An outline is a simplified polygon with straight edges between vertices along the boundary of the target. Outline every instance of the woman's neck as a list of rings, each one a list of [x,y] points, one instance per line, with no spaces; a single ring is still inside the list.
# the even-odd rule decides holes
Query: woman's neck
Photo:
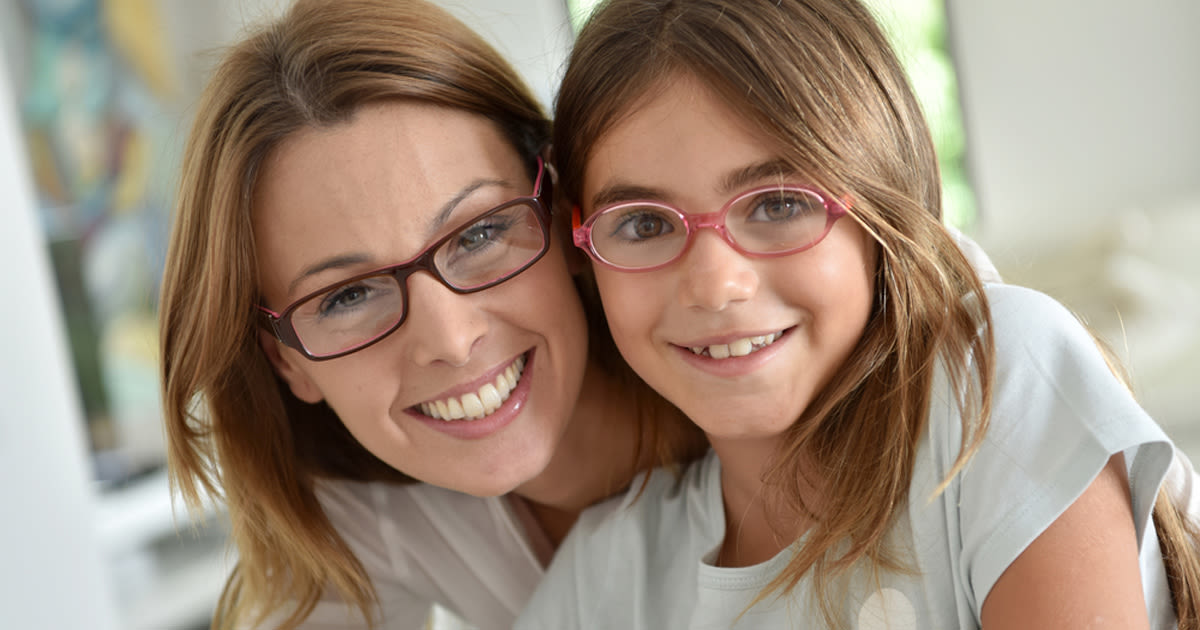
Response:
[[[721,483],[726,526],[725,537],[717,559],[717,566],[742,567],[762,563],[772,558],[799,538],[813,524],[810,516],[796,513],[783,501],[778,488],[771,487],[764,481],[772,463],[777,457],[778,440],[733,440],[711,439],[713,448],[721,462]],[[817,492],[807,487],[801,498],[808,507],[817,506]]]
[[[573,415],[549,464],[541,474],[514,491],[527,501],[535,517],[555,547],[560,543],[583,509],[627,488],[635,473],[635,464],[632,458],[637,442],[639,429],[636,404],[633,398],[620,388],[613,378],[589,360],[581,390]]]

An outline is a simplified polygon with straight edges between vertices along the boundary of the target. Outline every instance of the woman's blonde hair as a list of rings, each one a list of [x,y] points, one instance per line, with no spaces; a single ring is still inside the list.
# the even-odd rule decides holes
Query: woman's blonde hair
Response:
[[[948,369],[955,391],[962,391],[963,439],[958,460],[944,483],[958,473],[978,447],[987,429],[994,374],[994,355],[989,308],[979,279],[942,224],[940,175],[929,131],[902,67],[871,13],[855,0],[611,0],[599,6],[577,39],[557,100],[554,144],[563,184],[559,189],[569,202],[580,203],[587,159],[608,130],[678,76],[692,76],[766,137],[777,139],[783,157],[823,190],[850,201],[850,216],[877,240],[880,252],[875,273],[876,298],[865,332],[843,368],[790,429],[766,480],[794,514],[813,513],[801,500],[801,489],[817,481],[803,478],[799,463],[806,459],[818,476],[824,502],[818,519],[784,571],[759,596],[790,592],[810,571],[826,624],[838,626],[829,590],[835,578],[863,559],[876,569],[907,570],[901,558],[885,544],[885,534],[907,499],[918,441],[925,428],[935,370],[939,362]],[[1185,578],[1189,594],[1196,586],[1194,571]]]
[[[277,378],[259,344],[257,265],[251,222],[251,199],[263,162],[282,141],[300,130],[348,122],[363,104],[388,99],[407,99],[470,112],[491,119],[534,172],[535,156],[546,149],[551,129],[548,119],[513,69],[475,33],[439,8],[421,0],[298,0],[282,17],[255,30],[227,51],[202,95],[185,152],[160,304],[161,370],[170,473],[174,488],[194,508],[206,495],[225,501],[240,562],[227,584],[214,619],[214,628],[259,621],[283,609],[287,613],[280,627],[291,628],[306,618],[325,589],[333,589],[371,621],[376,594],[363,568],[323,512],[313,489],[317,477],[404,483],[413,481],[371,454],[355,440],[327,405],[301,403]],[[589,322],[591,354],[629,388],[643,413],[661,420],[644,423],[632,461],[645,462],[644,451],[666,463],[696,456],[704,439],[685,419],[638,382],[620,360],[601,318]]]

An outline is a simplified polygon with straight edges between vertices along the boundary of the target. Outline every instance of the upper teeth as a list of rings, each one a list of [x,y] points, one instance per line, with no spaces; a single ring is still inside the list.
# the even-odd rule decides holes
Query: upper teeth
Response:
[[[521,378],[525,364],[525,358],[523,354],[510,365],[492,382],[486,383],[475,392],[465,394],[459,397],[451,397],[446,399],[421,403],[418,407],[423,414],[446,421],[463,419],[474,420],[482,418],[496,411],[509,397]]]
[[[784,334],[780,331],[769,335],[748,337],[736,340],[732,343],[690,347],[690,351],[698,355],[706,354],[712,358],[718,359],[745,356],[771,344],[780,338]]]

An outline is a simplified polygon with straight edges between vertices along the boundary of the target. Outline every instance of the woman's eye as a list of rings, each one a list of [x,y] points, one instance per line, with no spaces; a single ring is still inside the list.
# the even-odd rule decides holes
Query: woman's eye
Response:
[[[627,214],[617,223],[614,235],[624,240],[633,241],[646,240],[670,234],[675,229],[670,220],[658,212],[643,211]]]
[[[317,318],[325,318],[367,315],[374,309],[382,308],[392,303],[399,289],[393,277],[384,275],[369,277],[334,288],[312,302],[312,306],[301,310]]]
[[[490,217],[487,219],[479,222],[459,232],[453,240],[455,251],[470,253],[486,248],[489,244],[502,240],[513,223],[500,217]]]
[[[369,291],[364,285],[350,285],[333,290],[323,298],[319,306],[318,313],[322,316],[336,315],[340,312],[346,311],[360,305],[367,299]]]

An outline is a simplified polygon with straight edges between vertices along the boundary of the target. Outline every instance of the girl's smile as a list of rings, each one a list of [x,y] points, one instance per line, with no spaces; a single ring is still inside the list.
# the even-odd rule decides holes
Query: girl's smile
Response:
[[[786,330],[762,335],[737,336],[729,343],[695,344],[677,345],[682,360],[697,369],[722,378],[732,378],[751,374],[770,362],[784,347],[786,333],[795,328],[790,328]]]
[[[819,243],[800,252],[769,257],[750,256],[738,250],[714,229],[699,229],[678,259],[659,268],[631,273],[595,263],[594,267],[610,328],[625,359],[651,385],[689,415],[706,432],[719,454],[730,441],[752,441],[770,449],[780,434],[793,424],[858,343],[872,309],[875,244],[851,217],[840,217]],[[625,116],[600,140],[588,161],[583,185],[584,220],[597,212],[596,200],[625,202],[635,190],[639,200],[668,205],[690,215],[712,213],[748,190],[770,185],[805,186],[811,184],[791,169],[775,142],[754,129],[688,75],[678,75],[665,88],[634,102]],[[645,224],[639,234],[663,234],[659,224]]]

